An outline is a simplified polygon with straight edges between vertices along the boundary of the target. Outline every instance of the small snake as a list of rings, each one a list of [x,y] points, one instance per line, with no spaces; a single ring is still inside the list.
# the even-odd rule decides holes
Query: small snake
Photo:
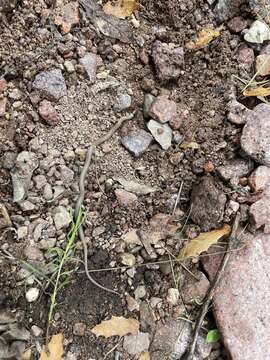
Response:
[[[76,203],[75,210],[75,219],[77,219],[79,213],[84,201],[85,193],[85,189],[84,184],[85,180],[91,161],[93,153],[95,148],[99,146],[106,141],[110,139],[113,135],[122,125],[125,121],[130,120],[135,116],[136,112],[134,112],[121,118],[118,121],[111,129],[109,132],[95,142],[88,148],[83,168],[80,175],[79,184],[79,189],[80,193]],[[81,225],[78,230],[79,237],[83,245],[84,257],[84,265],[86,274],[89,280],[95,285],[101,289],[114,294],[120,295],[119,293],[111,289],[105,287],[99,284],[90,274],[88,268],[88,253],[87,246],[82,225]]]

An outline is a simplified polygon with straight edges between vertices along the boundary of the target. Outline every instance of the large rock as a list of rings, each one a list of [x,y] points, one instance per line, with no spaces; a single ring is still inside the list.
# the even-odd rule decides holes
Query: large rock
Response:
[[[218,327],[222,334],[224,344],[230,354],[229,358],[235,360],[263,360],[270,359],[270,340],[269,333],[270,311],[270,284],[269,280],[270,266],[269,258],[270,254],[270,235],[258,234],[253,237],[249,232],[244,234],[241,228],[238,235],[242,233],[241,237],[245,242],[245,246],[239,251],[232,253],[224,274],[214,296],[213,303],[213,308]],[[213,279],[217,270],[221,257],[212,255],[203,260],[205,269],[206,269],[211,279]]]
[[[250,208],[250,214],[251,220],[256,229],[260,229],[263,228],[264,232],[269,234],[270,232],[270,187],[268,187],[264,192],[264,193],[261,199],[252,204]]]
[[[270,166],[270,135],[269,137],[270,129],[270,106],[266,104],[258,104],[254,109],[251,114],[248,115],[246,125],[244,126],[241,138],[241,145],[244,151],[252,158],[259,163]]]
[[[268,187],[270,187],[270,168],[266,166],[259,166],[250,176],[248,180],[249,184],[250,187],[252,191],[256,192],[265,190]]]
[[[184,48],[180,47],[173,48],[168,45],[157,40],[154,44],[152,50],[152,56],[158,78],[162,81],[167,81],[176,79],[180,76],[181,72],[184,62]]]
[[[66,95],[67,91],[65,80],[60,69],[52,69],[50,70],[41,72],[36,76],[34,81],[33,84],[33,88],[41,93],[41,95],[45,97],[49,100],[56,101],[60,99],[62,97]]]
[[[224,193],[216,187],[214,179],[212,177],[204,176],[199,184],[194,185],[192,192],[191,199],[192,210],[191,208],[191,218],[194,222],[200,226],[203,231],[207,231],[214,228],[217,228],[221,225],[224,213],[224,210],[226,202],[226,197]]]

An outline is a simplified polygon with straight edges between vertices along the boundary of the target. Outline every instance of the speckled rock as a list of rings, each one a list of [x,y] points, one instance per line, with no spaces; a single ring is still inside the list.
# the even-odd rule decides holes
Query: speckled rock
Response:
[[[269,135],[270,131],[270,106],[266,104],[259,104],[253,109],[252,113],[248,116],[246,124],[243,129],[241,140],[241,145],[243,150],[253,159],[259,163],[265,165],[270,166],[270,139]]]
[[[88,76],[90,83],[95,83],[96,79],[97,65],[97,55],[92,53],[87,53],[85,56],[79,59],[79,62],[83,67]]]
[[[147,149],[153,140],[153,137],[149,133],[142,129],[141,129],[133,131],[124,137],[123,137],[121,141],[124,147],[128,150],[136,157],[138,157],[142,155]]]
[[[150,344],[150,340],[149,335],[148,333],[137,332],[139,333],[132,335],[128,335],[124,337],[123,348],[131,355],[135,355],[148,350]]]
[[[268,187],[264,192],[261,199],[257,201],[250,206],[250,211],[249,211],[252,224],[254,225],[256,229],[263,229],[264,233],[270,234],[270,187]]]
[[[147,126],[153,136],[163,149],[166,150],[171,146],[172,136],[172,131],[170,127],[166,124],[161,124],[158,122],[154,120],[150,120],[147,124]]]
[[[242,159],[238,158],[240,159],[235,159],[229,162],[225,165],[221,166],[216,169],[218,173],[223,179],[227,181],[233,179],[238,179],[249,174],[253,169],[254,165],[253,161],[249,160]]]
[[[36,76],[34,81],[33,84],[33,88],[38,91],[40,92],[40,94],[49,100],[56,101],[67,94],[67,90],[65,80],[60,69],[52,69],[50,70],[41,72]]]
[[[228,114],[227,115],[228,120],[233,123],[239,125],[245,124],[247,119],[247,117],[251,112],[252,114],[252,110],[250,110],[242,104],[240,103],[236,100],[231,100],[227,105]]]
[[[259,166],[250,176],[248,180],[250,186],[252,191],[257,192],[265,190],[268,187],[270,187],[270,167],[264,166]]]
[[[59,120],[59,116],[56,110],[50,101],[47,100],[43,100],[39,105],[38,112],[42,119],[49,125],[54,126],[58,124]]]
[[[170,100],[165,96],[158,96],[153,102],[149,111],[149,115],[155,120],[161,123],[165,123],[171,121],[175,118],[176,114],[176,104],[174,101]]]
[[[246,33],[244,36],[244,38],[247,42],[254,43],[262,44],[265,41],[270,40],[270,30],[268,26],[264,21],[260,20],[257,20],[253,22],[250,28]]]

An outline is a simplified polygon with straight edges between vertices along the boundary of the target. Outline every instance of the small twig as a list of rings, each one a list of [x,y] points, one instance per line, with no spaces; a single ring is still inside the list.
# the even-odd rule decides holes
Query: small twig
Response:
[[[204,319],[214,295],[216,289],[219,283],[228,262],[233,244],[234,239],[235,239],[240,220],[240,214],[237,212],[234,222],[232,230],[228,240],[227,250],[217,271],[214,279],[210,286],[210,287],[204,300],[203,306],[201,307],[199,315],[197,319],[195,328],[194,330],[193,339],[188,352],[184,360],[193,360],[199,332],[202,326]]]
[[[180,186],[177,196],[174,206],[172,214],[172,216],[174,216],[176,209],[180,200],[180,198],[182,190],[183,184],[183,180],[180,185]]]

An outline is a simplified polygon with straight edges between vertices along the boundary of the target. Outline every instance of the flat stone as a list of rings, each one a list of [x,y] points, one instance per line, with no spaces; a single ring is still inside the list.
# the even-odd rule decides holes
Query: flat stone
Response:
[[[59,230],[65,228],[67,228],[70,224],[72,220],[70,213],[67,211],[65,207],[61,206],[60,206],[56,208],[56,213],[54,216],[54,221],[56,229]]]
[[[208,231],[212,229],[217,228],[221,225],[224,213],[226,201],[226,197],[224,193],[216,187],[215,181],[212,177],[208,176],[204,176],[201,180],[199,184],[195,184],[193,187],[191,197],[191,203],[192,207],[190,216],[193,221],[200,226],[203,231]]]
[[[126,136],[121,139],[121,141],[124,147],[132,153],[135,157],[139,157],[140,156],[145,152],[151,143],[153,139],[153,137],[149,133],[142,129],[140,129],[130,133]]]
[[[44,121],[49,125],[54,126],[58,124],[59,122],[59,117],[58,113],[50,101],[44,100],[39,104],[38,110],[39,114]]]
[[[70,169],[70,168],[65,165],[61,165],[57,167],[60,173],[60,178],[64,185],[70,185],[74,179],[74,171]]]
[[[149,334],[147,333],[138,332],[137,334],[125,336],[124,338],[123,347],[130,355],[135,355],[140,353],[149,349],[150,341]]]
[[[67,94],[67,90],[65,80],[60,69],[52,69],[50,70],[41,72],[36,76],[34,81],[33,84],[33,88],[41,93],[41,95],[48,99],[49,100],[56,101]]]
[[[158,121],[161,123],[165,123],[170,121],[174,119],[176,115],[176,104],[174,101],[170,100],[165,96],[158,96],[153,102],[149,111],[149,116]]]
[[[27,291],[25,297],[26,295],[26,299],[29,303],[34,302],[38,299],[39,295],[39,289],[34,287],[33,287],[28,290]]]
[[[258,55],[256,58],[256,73],[261,76],[266,76],[270,74],[270,54],[265,54],[261,55]]]
[[[158,40],[154,42],[152,49],[152,56],[158,78],[162,81],[167,81],[176,79],[180,76],[184,63],[184,51],[183,47],[176,47],[174,48],[165,43],[163,43]]]
[[[208,290],[210,284],[208,279],[207,278],[203,273],[198,271],[194,275],[200,280],[196,280],[194,277],[188,276],[186,278],[183,286],[181,289],[181,295],[183,299],[183,300],[186,304],[195,303],[201,303],[203,300]]]
[[[270,187],[270,168],[266,166],[259,166],[250,176],[248,180],[249,184],[250,187],[252,191],[257,192],[265,190],[268,187]]]
[[[172,131],[170,127],[166,124],[161,124],[158,122],[154,120],[150,120],[147,124],[147,126],[154,138],[160,145],[164,150],[166,150],[171,146],[172,136]]]
[[[151,343],[150,351],[154,354],[158,351],[158,355],[155,359],[157,360],[169,358],[172,359],[181,359],[187,350],[189,346],[192,339],[192,329],[191,324],[185,321],[181,320],[171,320],[159,321],[157,324],[154,335],[153,340]],[[199,333],[196,349],[195,348],[194,360],[198,360],[207,358],[211,351],[212,346],[206,342],[204,334]]]
[[[239,159],[234,159],[225,165],[221,166],[216,169],[218,174],[226,181],[237,179],[242,178],[240,177],[246,176],[250,174],[254,167],[254,165],[253,161],[249,160]]]
[[[243,45],[245,46],[240,46],[236,56],[239,64],[243,69],[250,70],[253,66],[255,58],[254,51],[253,49],[248,47],[249,46]]]
[[[251,114],[247,117],[247,121],[245,126],[244,126],[241,138],[241,145],[243,150],[253,159],[259,163],[265,165],[270,165],[270,139],[269,135],[270,131],[270,106],[266,104],[258,104],[253,110]]]
[[[92,53],[87,53],[86,55],[79,59],[79,63],[82,65],[86,72],[89,80],[91,84],[95,83],[96,79],[97,65],[97,55]]]
[[[8,98],[3,98],[1,99],[0,100],[0,117],[4,115],[6,111],[7,99]]]
[[[262,198],[254,203],[250,206],[250,211],[249,211],[252,224],[254,225],[256,229],[260,229],[262,228],[264,232],[265,233],[269,234],[270,232],[270,187],[268,187],[264,192]]]
[[[168,291],[166,299],[169,304],[173,306],[177,305],[179,299],[180,293],[179,295],[179,290],[176,288],[169,288]]]
[[[138,204],[138,199],[136,195],[123,189],[116,189],[115,192],[116,197],[119,204],[123,206],[130,207],[136,207]]]
[[[240,16],[236,16],[229,21],[227,25],[231,32],[232,31],[234,33],[240,33],[242,30],[246,28],[247,24],[247,20],[243,18]]]
[[[229,353],[229,358],[236,360],[243,360],[243,353],[245,360],[264,359],[270,358],[270,340],[269,333],[270,311],[270,284],[269,280],[270,266],[269,258],[270,254],[270,235],[265,235],[260,233],[253,236],[247,232],[243,234],[243,229],[239,229],[238,235],[244,240],[245,246],[240,249],[237,254],[231,256],[221,280],[220,284],[216,290],[213,300],[213,307],[214,313],[219,330],[222,334],[223,342]],[[211,255],[207,258],[203,258],[204,266],[208,273],[212,281],[213,279],[221,260],[220,256]]]
[[[130,266],[130,267],[135,265],[136,261],[136,259],[134,255],[129,253],[124,253],[122,254],[121,255],[121,262],[123,265]]]
[[[262,44],[265,41],[270,40],[270,30],[268,26],[264,21],[260,20],[257,20],[253,22],[250,28],[246,33],[244,36],[244,38],[247,42],[254,43]]]
[[[23,200],[25,201],[22,201],[19,203],[21,210],[25,212],[29,212],[35,210],[35,203],[34,205],[31,201],[27,200]]]
[[[252,114],[252,110],[250,110],[242,104],[240,103],[236,100],[231,100],[227,105],[228,114],[227,115],[228,120],[232,123],[239,125],[245,124],[247,119],[247,117],[251,112]]]

